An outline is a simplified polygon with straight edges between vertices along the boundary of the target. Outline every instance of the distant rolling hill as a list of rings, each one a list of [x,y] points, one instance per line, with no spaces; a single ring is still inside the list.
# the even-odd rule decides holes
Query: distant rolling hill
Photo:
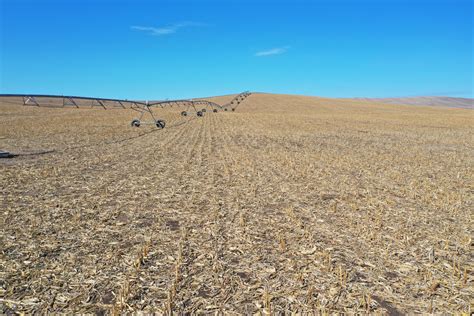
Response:
[[[359,100],[379,102],[385,103],[396,104],[412,105],[423,106],[435,106],[448,107],[459,108],[474,109],[474,99],[470,98],[445,97],[439,96],[421,96],[419,97],[412,97],[390,98],[354,98],[355,100]]]
[[[332,98],[311,96],[297,95],[274,94],[259,92],[252,92],[256,96],[265,96],[277,103],[284,102],[298,102],[298,104],[323,104],[328,103],[333,104],[336,102],[342,102],[342,104],[365,104],[369,103],[370,105],[381,104],[420,106],[447,107],[452,108],[474,109],[474,99],[470,98],[459,98],[453,97],[431,96],[388,98],[367,98],[363,97],[355,98]],[[49,105],[63,107],[63,100],[60,95],[58,98],[53,98],[37,97],[38,103],[42,106]],[[236,94],[225,95],[210,97],[201,97],[197,99],[211,100],[220,104],[225,104],[231,101]],[[15,104],[19,105],[23,104],[23,100],[20,96],[16,97],[4,96],[0,95],[0,104]],[[75,100],[79,106],[85,106],[90,107],[91,100]],[[260,98],[253,97],[252,100],[259,100]],[[161,101],[157,99],[149,102]],[[266,106],[266,103],[261,106]]]

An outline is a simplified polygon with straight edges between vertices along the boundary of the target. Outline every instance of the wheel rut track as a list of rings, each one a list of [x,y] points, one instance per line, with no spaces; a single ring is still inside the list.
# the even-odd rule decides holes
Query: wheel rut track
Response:
[[[129,302],[134,308],[148,310],[146,306],[163,306],[154,311],[166,312],[171,306],[175,309],[183,304],[176,299],[182,286],[188,282],[186,268],[194,258],[186,239],[181,238],[180,247],[178,243],[179,235],[188,235],[189,228],[193,224],[189,219],[189,209],[193,204],[197,197],[192,178],[196,178],[196,162],[201,161],[200,156],[206,141],[203,137],[205,128],[205,121],[196,120],[186,126],[186,130],[164,155],[163,164],[173,163],[173,169],[168,168],[167,174],[163,175],[166,179],[160,183],[161,187],[173,186],[180,195],[179,201],[170,203],[165,202],[162,206],[165,210],[157,224],[150,231],[151,244],[150,249],[151,256],[146,260],[141,277],[132,285],[131,296],[141,296],[142,304],[135,299]],[[170,235],[176,238],[168,238],[164,241],[157,237],[156,233],[163,229],[173,230]],[[187,250],[181,255],[183,259],[177,259],[180,257],[179,250],[183,247]],[[178,279],[175,274],[179,270],[181,275]],[[154,169],[158,167],[159,163],[155,162]],[[174,258],[166,262],[167,258]],[[144,293],[143,289],[148,289]],[[148,270],[151,267],[153,271]]]
[[[203,138],[207,140],[207,146],[201,147],[202,157],[208,157],[207,164],[205,158],[201,163],[201,167],[210,170],[202,180],[202,187],[211,187],[211,192],[207,192],[210,207],[208,212],[196,214],[201,216],[198,227],[191,235],[192,241],[196,246],[196,260],[192,261],[188,269],[194,272],[192,276],[193,280],[188,287],[188,295],[195,293],[190,296],[181,296],[182,313],[190,313],[211,312],[215,310],[225,311],[229,309],[225,305],[232,300],[233,291],[238,285],[237,275],[225,260],[228,253],[236,250],[228,245],[228,240],[233,239],[236,232],[228,205],[229,199],[235,199],[228,188],[232,180],[231,169],[235,160],[229,158],[231,152],[227,144],[230,139],[227,133],[223,118],[219,116],[211,116],[209,120],[209,125]],[[222,148],[215,148],[218,143]]]

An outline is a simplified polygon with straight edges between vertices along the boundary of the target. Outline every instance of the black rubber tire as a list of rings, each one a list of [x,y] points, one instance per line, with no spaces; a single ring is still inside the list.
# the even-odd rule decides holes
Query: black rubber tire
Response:
[[[140,127],[140,120],[136,119],[134,119],[133,121],[132,119],[131,126],[134,127]]]
[[[213,109],[213,112],[216,113],[219,111],[217,109]]]
[[[233,113],[235,110],[235,108],[232,108]]]
[[[223,110],[228,111],[228,109],[226,108]]]
[[[187,112],[186,111],[182,111],[181,114],[181,116],[187,116]]]
[[[166,124],[165,121],[161,120],[157,120],[156,123],[156,127],[162,129],[164,129]]]
[[[197,115],[198,117],[202,117],[203,116],[203,112],[201,111],[197,111]]]
[[[200,111],[204,113],[206,112],[206,109],[204,108]]]

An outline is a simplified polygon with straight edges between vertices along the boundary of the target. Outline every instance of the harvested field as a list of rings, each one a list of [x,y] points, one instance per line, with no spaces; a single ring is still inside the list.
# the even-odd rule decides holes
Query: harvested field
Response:
[[[471,312],[474,294],[473,227],[474,176],[474,119],[473,110],[401,106],[371,102],[254,93],[234,112],[207,113],[204,117],[181,117],[177,108],[157,110],[168,124],[162,131],[148,125],[135,130],[129,126],[135,112],[122,109],[56,109],[0,103],[0,149],[18,153],[54,152],[0,160],[1,215],[0,313],[37,312],[113,313],[130,311],[224,314],[335,312],[434,313]],[[214,98],[221,103],[233,97]]]

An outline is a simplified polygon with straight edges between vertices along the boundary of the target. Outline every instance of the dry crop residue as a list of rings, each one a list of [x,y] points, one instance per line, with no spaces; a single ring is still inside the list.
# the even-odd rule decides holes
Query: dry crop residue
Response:
[[[53,109],[0,104],[0,149],[23,153],[54,149],[53,154],[25,156],[0,161],[1,209],[0,312],[125,312],[132,311],[236,314],[298,312],[363,312],[385,311],[391,314],[412,312],[433,313],[470,312],[473,296],[472,211],[473,207],[474,117],[470,110],[399,106],[342,100],[254,93],[234,112],[207,113],[203,118],[179,116],[180,109],[157,110],[168,123],[164,131],[148,126],[134,130],[128,125],[134,113],[129,110]]]

